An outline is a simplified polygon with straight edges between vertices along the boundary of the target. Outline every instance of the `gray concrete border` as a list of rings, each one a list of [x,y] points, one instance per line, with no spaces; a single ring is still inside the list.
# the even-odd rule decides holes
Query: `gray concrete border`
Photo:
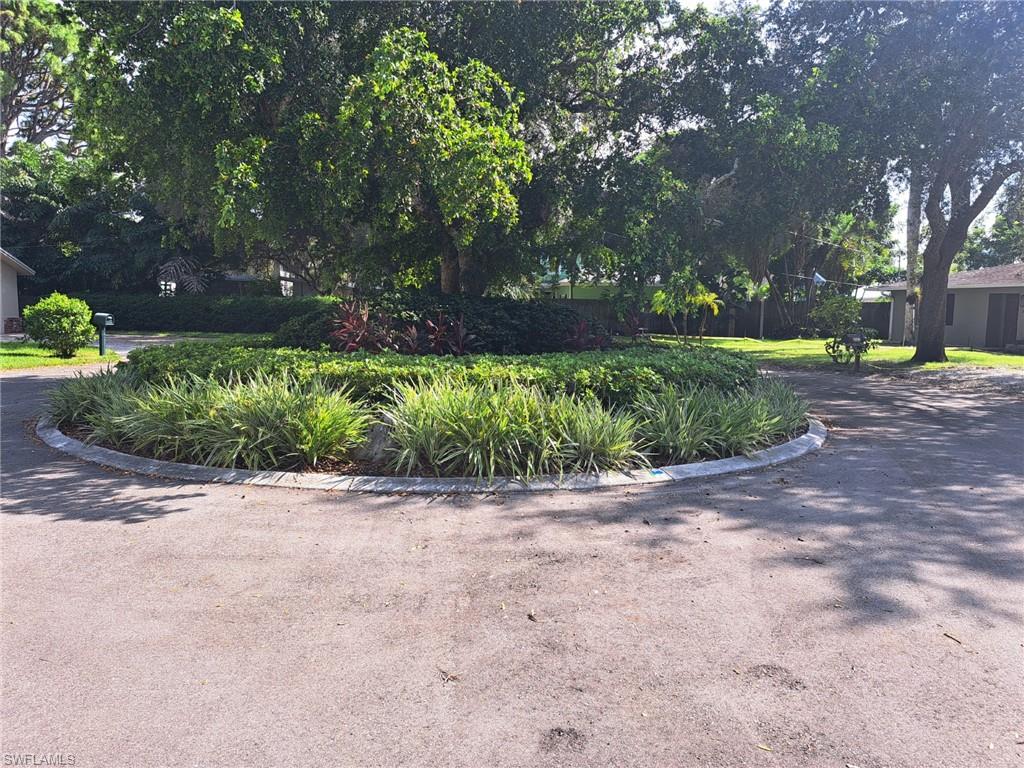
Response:
[[[356,476],[276,471],[257,471],[217,468],[163,461],[130,455],[98,446],[88,445],[64,434],[45,415],[37,421],[36,434],[49,446],[83,460],[107,467],[166,478],[198,482],[226,483],[316,490],[430,494],[516,492],[579,490],[696,480],[760,469],[792,461],[820,448],[827,438],[827,428],[819,421],[810,417],[807,432],[785,443],[746,456],[627,472],[542,477],[526,482],[505,478],[484,482],[469,478],[396,477]]]

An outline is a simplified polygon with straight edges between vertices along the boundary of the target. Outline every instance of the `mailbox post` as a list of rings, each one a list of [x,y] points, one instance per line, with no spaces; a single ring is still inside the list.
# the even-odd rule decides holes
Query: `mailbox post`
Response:
[[[867,336],[862,333],[848,333],[843,338],[843,343],[853,352],[854,358],[854,370],[860,372],[860,359],[862,354],[867,350],[868,340]]]
[[[93,313],[92,324],[97,327],[99,334],[99,353],[101,358],[105,355],[106,349],[106,328],[114,326],[114,315],[107,313]]]

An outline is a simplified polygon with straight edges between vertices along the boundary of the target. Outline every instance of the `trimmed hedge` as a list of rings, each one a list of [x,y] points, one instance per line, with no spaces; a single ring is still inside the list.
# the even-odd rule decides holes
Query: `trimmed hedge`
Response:
[[[331,306],[339,300],[332,297],[309,297],[295,298],[271,296],[243,296],[229,297],[207,296],[182,296],[164,297],[134,294],[78,294],[94,312],[111,312],[115,318],[115,330],[155,331],[267,333],[276,331],[287,321],[310,313],[319,308]]]
[[[108,312],[115,316],[116,330],[151,331],[263,333],[276,332],[274,345],[316,350],[329,342],[330,317],[340,299],[336,297],[218,296],[184,296],[162,297],[152,295],[91,293],[75,295],[85,301],[94,312]],[[566,350],[567,340],[581,318],[573,308],[542,301],[520,301],[512,299],[439,294],[427,291],[388,294],[367,300],[372,309],[392,316],[397,326],[437,319],[439,311],[453,319],[463,316],[467,332],[474,336],[476,351],[506,354],[533,354]]]
[[[643,393],[659,391],[669,385],[678,387],[707,386],[726,391],[752,383],[758,376],[756,364],[746,356],[709,347],[686,347],[676,350],[643,346],[628,350],[515,356],[471,355],[460,357],[408,356],[391,353],[337,353],[280,348],[269,349],[191,342],[133,350],[129,355],[130,369],[147,381],[161,381],[190,374],[225,380],[233,375],[290,374],[302,380],[320,376],[332,386],[350,388],[354,396],[383,401],[395,385],[419,380],[430,381],[447,374],[472,382],[516,383],[537,386],[551,394],[564,392],[595,395],[606,403],[622,404],[631,402]]]
[[[371,311],[384,314],[391,318],[396,328],[401,329],[410,324],[418,325],[422,334],[426,320],[436,322],[440,312],[452,320],[462,317],[467,333],[473,336],[473,350],[479,353],[518,354],[534,354],[567,350],[570,346],[569,338],[582,318],[573,308],[537,300],[523,301],[501,298],[443,295],[430,292],[410,292],[364,299]],[[324,345],[331,346],[330,330],[334,307],[325,304],[300,317],[287,321],[274,336],[274,345],[317,350]]]

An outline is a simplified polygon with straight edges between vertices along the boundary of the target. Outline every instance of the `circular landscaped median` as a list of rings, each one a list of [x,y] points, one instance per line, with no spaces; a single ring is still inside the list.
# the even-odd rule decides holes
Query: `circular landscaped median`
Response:
[[[782,381],[758,376],[753,366],[697,348],[651,353],[645,350],[526,356],[503,360],[492,355],[414,363],[400,355],[340,356],[318,361],[315,353],[289,350],[286,370],[273,369],[274,351],[181,344],[177,350],[148,351],[117,370],[67,380],[52,392],[48,412],[38,425],[38,434],[50,445],[87,460],[112,467],[178,479],[321,489],[435,493],[587,488],[666,482],[756,469],[796,458],[822,445],[825,427],[806,415],[806,404]]]

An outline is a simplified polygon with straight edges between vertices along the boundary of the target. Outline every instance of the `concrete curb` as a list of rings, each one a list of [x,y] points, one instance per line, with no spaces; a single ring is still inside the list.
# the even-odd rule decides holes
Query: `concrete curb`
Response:
[[[36,424],[36,434],[49,446],[83,460],[107,467],[172,479],[206,483],[210,482],[318,490],[430,494],[556,491],[561,490],[582,490],[702,479],[760,469],[792,461],[820,448],[827,438],[827,428],[819,421],[810,417],[807,432],[785,443],[745,456],[628,472],[612,472],[595,475],[547,476],[526,482],[503,478],[490,483],[468,478],[390,477],[333,475],[329,474],[225,469],[170,462],[139,457],[84,443],[61,433],[45,415]]]

